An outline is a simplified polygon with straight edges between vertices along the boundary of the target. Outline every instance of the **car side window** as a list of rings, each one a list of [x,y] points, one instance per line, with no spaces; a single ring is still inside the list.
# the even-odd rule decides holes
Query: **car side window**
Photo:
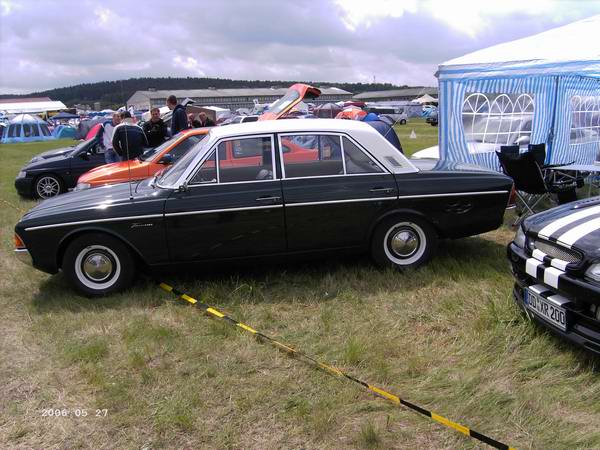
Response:
[[[344,174],[340,136],[334,135],[316,135],[286,135],[281,137],[281,151],[283,158],[284,169],[286,178],[294,178],[314,176],[326,176]]]
[[[259,180],[274,180],[272,154],[272,137],[254,137],[252,138],[227,140],[220,143],[218,147],[219,165],[219,183],[236,182],[241,182]]]
[[[215,150],[212,150],[211,155],[204,162],[198,171],[191,180],[190,184],[202,184],[217,183],[217,173],[216,158],[216,154]]]
[[[345,161],[346,173],[349,174],[378,173],[384,172],[381,168],[355,144],[349,139],[343,136],[343,148]]]

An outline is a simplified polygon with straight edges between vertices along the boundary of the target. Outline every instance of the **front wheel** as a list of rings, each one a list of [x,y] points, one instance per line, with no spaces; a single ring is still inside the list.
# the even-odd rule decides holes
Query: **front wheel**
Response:
[[[402,125],[404,125],[408,122],[404,119],[401,119],[399,123]]]
[[[38,177],[35,182],[34,191],[36,196],[41,199],[45,199],[53,197],[65,192],[64,183],[61,178],[53,174],[45,174]]]
[[[432,226],[424,220],[411,217],[398,217],[384,220],[375,230],[371,245],[371,254],[374,261],[381,267],[392,267],[400,269],[419,267],[431,258],[437,245],[437,236]]]
[[[132,283],[135,273],[135,261],[131,252],[122,242],[113,237],[98,233],[90,233],[76,238],[66,249],[63,260],[62,269],[70,283],[81,293],[86,296],[93,297],[107,295],[124,289]]]

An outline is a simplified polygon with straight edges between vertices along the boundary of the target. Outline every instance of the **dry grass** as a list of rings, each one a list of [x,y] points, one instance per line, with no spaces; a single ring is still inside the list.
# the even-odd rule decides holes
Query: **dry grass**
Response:
[[[334,379],[189,308],[175,303],[151,282],[142,279],[127,293],[92,301],[75,296],[61,276],[47,276],[14,262],[11,252],[13,226],[20,214],[6,206],[1,217],[0,292],[0,449],[143,448],[162,449],[179,448],[326,448],[483,448],[479,443],[372,396],[353,384]],[[596,361],[530,323],[518,311],[510,297],[512,282],[505,256],[505,246],[513,234],[507,227],[479,237],[442,243],[435,260],[423,269],[403,274],[375,269],[366,257],[318,261],[304,264],[256,267],[251,270],[225,270],[169,276],[166,281],[217,306],[258,329],[343,368],[352,374],[518,448],[600,448],[600,383]],[[20,165],[43,146],[0,146],[5,163],[0,169],[0,197],[26,210],[32,203],[17,199],[11,184]],[[46,408],[87,409],[88,417],[42,417]],[[106,417],[95,417],[95,409],[107,409]]]

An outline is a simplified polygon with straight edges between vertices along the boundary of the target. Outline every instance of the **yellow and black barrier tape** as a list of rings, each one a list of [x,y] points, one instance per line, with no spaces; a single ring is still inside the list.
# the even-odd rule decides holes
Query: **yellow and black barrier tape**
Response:
[[[184,300],[210,315],[225,321],[254,335],[255,336],[272,344],[279,349],[291,355],[302,358],[312,363],[324,371],[336,376],[345,378],[359,384],[378,396],[388,400],[398,406],[402,405],[418,413],[428,417],[436,422],[480,441],[498,449],[511,450],[515,450],[514,448],[507,445],[494,439],[426,409],[420,407],[382,389],[365,382],[335,367],[320,361],[290,346],[280,342],[273,338],[258,331],[251,327],[228,316],[217,309],[202,302],[184,293],[165,283],[159,283],[160,287],[164,290],[173,294],[180,299]]]

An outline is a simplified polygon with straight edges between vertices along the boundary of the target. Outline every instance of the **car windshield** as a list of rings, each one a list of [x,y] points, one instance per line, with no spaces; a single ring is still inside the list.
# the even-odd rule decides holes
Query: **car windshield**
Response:
[[[85,147],[93,140],[96,138],[91,138],[91,139],[84,141],[81,142],[72,148],[72,150],[67,154],[71,155],[75,155],[76,154]]]
[[[272,106],[266,111],[275,115],[279,114],[288,107],[291,103],[295,101],[300,97],[300,93],[295,90],[289,90],[284,96],[274,102]]]
[[[160,153],[167,147],[171,145],[171,144],[182,136],[182,133],[179,133],[169,140],[166,141],[162,144],[154,148],[150,148],[143,152],[139,157],[140,161],[145,161],[153,159],[156,155]]]
[[[203,140],[197,144],[190,150],[186,153],[171,166],[163,172],[158,182],[159,185],[168,186],[174,185],[184,172],[188,166],[199,153],[203,152],[205,148],[211,140],[209,132]]]

